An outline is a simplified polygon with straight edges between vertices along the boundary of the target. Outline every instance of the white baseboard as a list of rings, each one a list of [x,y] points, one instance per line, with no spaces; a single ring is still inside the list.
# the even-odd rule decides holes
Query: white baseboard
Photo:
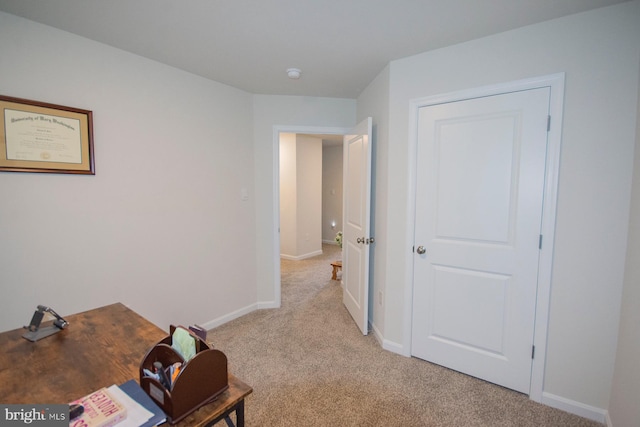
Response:
[[[546,392],[543,392],[541,403],[554,408],[558,409],[595,421],[605,424],[605,421],[609,426],[611,425],[607,410],[588,405]]]
[[[324,240],[323,238],[322,243],[327,244],[336,245],[337,247],[338,243],[334,240]]]
[[[271,309],[280,308],[280,305],[275,301],[268,301],[264,302],[258,302],[234,311],[234,312],[228,314],[199,325],[205,329],[209,330],[233,320],[259,309]]]
[[[199,325],[205,329],[209,330],[233,320],[252,312],[259,308],[259,305],[256,303],[243,308],[237,310],[228,314]]]
[[[403,345],[389,340],[384,339],[382,345],[383,349],[387,350],[392,352],[406,357],[410,357],[410,355],[405,349]]]
[[[608,411],[605,412],[607,412],[606,415],[605,425],[608,427],[613,427],[613,424],[610,418],[610,415]]]
[[[296,256],[289,255],[285,254],[280,254],[280,257],[284,259],[298,261],[296,260],[301,260],[324,254],[322,250],[318,250],[307,254]]]
[[[257,305],[257,309],[271,309],[280,308],[280,304],[274,301],[268,301],[264,302],[258,302]]]
[[[604,424],[608,427],[613,427],[608,411],[604,409],[588,405],[546,392],[542,392],[542,396],[541,403],[548,406]],[[371,324],[372,333],[383,349],[395,353],[408,357],[412,357],[403,345],[386,339],[375,324]]]
[[[382,347],[383,343],[383,338],[381,333],[374,323],[373,324],[370,320],[369,323],[369,327],[374,336],[374,337],[378,342],[381,347]]]
[[[370,323],[370,328],[376,339],[382,348],[386,350],[403,356],[410,357],[410,355],[405,352],[404,347],[400,344],[384,339],[384,338],[381,332],[376,326],[375,324]]]

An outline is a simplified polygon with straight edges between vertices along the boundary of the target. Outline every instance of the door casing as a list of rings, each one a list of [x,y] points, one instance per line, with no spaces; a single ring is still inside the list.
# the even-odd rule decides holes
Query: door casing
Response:
[[[538,281],[534,331],[535,356],[532,365],[531,384],[529,398],[540,403],[543,399],[543,391],[546,356],[552,268],[560,161],[561,136],[565,74],[559,73],[544,76],[414,99],[410,101],[409,145],[409,159],[417,159],[418,112],[421,107],[524,90],[546,87],[550,87],[550,129],[548,135],[548,147],[546,157],[546,164],[541,233],[543,237],[538,269]],[[408,209],[406,233],[407,251],[405,278],[403,347],[405,356],[411,356],[413,280],[414,257],[412,252],[414,243],[416,174],[417,166],[414,161],[408,164]]]

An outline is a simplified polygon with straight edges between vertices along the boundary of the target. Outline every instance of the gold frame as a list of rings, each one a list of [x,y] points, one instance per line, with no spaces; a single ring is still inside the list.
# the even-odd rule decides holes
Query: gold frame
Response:
[[[92,111],[0,95],[0,171],[81,174],[95,175],[93,137]]]

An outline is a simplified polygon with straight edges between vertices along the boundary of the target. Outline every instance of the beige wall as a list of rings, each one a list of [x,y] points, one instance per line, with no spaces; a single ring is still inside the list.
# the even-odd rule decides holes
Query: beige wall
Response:
[[[297,145],[297,212],[297,246],[296,259],[306,258],[317,255],[322,253],[321,229],[322,209],[322,142],[320,138],[301,135],[297,135],[296,141]]]
[[[253,95],[95,42],[0,12],[0,94],[91,110],[94,114],[96,176],[22,173],[0,173],[0,330],[19,328],[28,322],[38,303],[50,306],[63,316],[119,301],[127,305],[166,330],[170,324],[209,323],[256,305],[256,261],[253,123]]]
[[[637,112],[635,153],[634,170],[629,228],[629,238],[626,256],[626,263],[620,322],[614,374],[610,402],[609,412],[612,427],[637,427],[640,423],[640,406],[637,401],[640,394],[640,285],[640,139],[640,107]],[[640,90],[638,96],[638,105],[640,106]]]
[[[279,187],[280,191],[280,256],[286,256],[295,257],[297,253],[297,181],[296,177],[297,171],[297,165],[296,148],[297,150],[296,135],[293,133],[280,133],[280,147],[279,156],[280,164],[280,183]]]
[[[287,259],[298,260],[311,257],[322,253],[321,228],[322,208],[322,140],[319,138],[291,133],[280,133],[280,256]]]
[[[267,95],[254,95],[254,163],[256,196],[256,227],[255,231],[258,291],[258,306],[268,308],[279,306],[280,275],[279,270],[279,239],[275,218],[279,218],[277,203],[278,195],[274,192],[276,188],[278,171],[274,158],[277,158],[278,146],[278,133],[282,129],[287,132],[320,133],[335,129],[342,133],[355,124],[356,101],[352,99],[323,98]]]
[[[343,202],[343,145],[331,145],[323,147],[322,156],[322,240],[330,243],[335,244],[336,233],[342,230]],[[335,226],[331,227],[334,220]]]

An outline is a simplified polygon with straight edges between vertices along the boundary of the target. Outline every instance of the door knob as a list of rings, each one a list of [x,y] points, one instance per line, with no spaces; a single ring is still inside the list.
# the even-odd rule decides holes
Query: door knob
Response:
[[[364,237],[362,238],[357,238],[357,243],[364,243],[365,241]]]
[[[416,250],[417,253],[421,255],[426,253],[426,250],[424,246],[418,246],[418,248]]]

